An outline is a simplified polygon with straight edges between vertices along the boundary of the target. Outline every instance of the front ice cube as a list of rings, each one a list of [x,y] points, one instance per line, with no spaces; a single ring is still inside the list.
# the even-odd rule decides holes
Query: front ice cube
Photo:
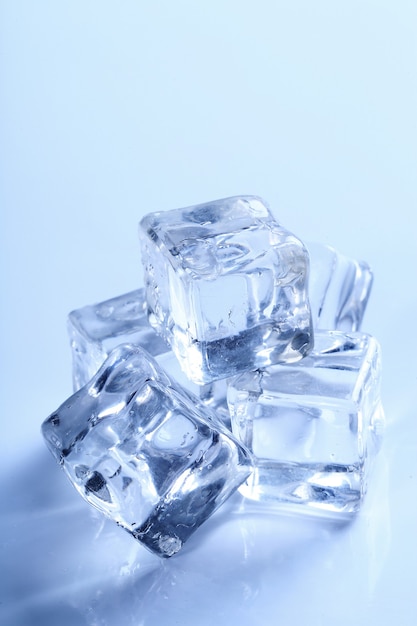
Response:
[[[365,494],[369,469],[379,446],[383,423],[383,412],[380,399],[381,362],[379,345],[374,338],[364,334],[318,331],[315,336],[315,349],[299,363],[287,365],[276,365],[260,371],[243,374],[232,381],[227,391],[233,432],[253,453],[255,458],[255,470],[240,490],[243,495],[251,499],[275,505],[300,508],[325,514],[350,514],[357,511]]]
[[[146,297],[150,322],[170,344],[187,376],[199,385],[230,376],[246,369],[262,367],[278,362],[293,362],[303,357],[311,347],[313,339],[307,290],[308,272],[308,254],[302,243],[293,235],[279,225],[261,199],[252,195],[225,199],[187,208],[151,214],[142,219],[139,229],[145,273]]]
[[[251,470],[250,454],[221,424],[213,413],[197,401],[181,391],[149,355],[138,347],[123,345],[115,349],[88,385],[82,388],[57,409],[42,425],[42,432],[49,448],[81,495],[91,504],[115,521],[157,555],[167,558],[178,552],[188,538],[229,496],[248,476]]]

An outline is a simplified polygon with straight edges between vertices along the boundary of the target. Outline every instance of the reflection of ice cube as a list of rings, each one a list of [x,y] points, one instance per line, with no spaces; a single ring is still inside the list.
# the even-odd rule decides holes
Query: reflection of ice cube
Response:
[[[150,322],[171,346],[188,378],[199,384],[230,376],[244,369],[266,366],[272,363],[296,361],[307,353],[312,343],[310,309],[307,295],[308,255],[302,243],[275,221],[269,210],[259,198],[246,196],[225,199],[193,207],[148,215],[140,223],[140,235],[145,272],[146,294]]]
[[[299,363],[272,366],[262,371],[244,373],[232,380],[227,391],[233,432],[255,454],[255,471],[240,489],[241,493],[254,500],[275,502],[281,505],[302,505],[315,511],[342,513],[351,513],[357,510],[365,493],[369,468],[379,447],[383,421],[383,412],[380,399],[380,378],[381,374],[380,351],[376,340],[368,335],[357,333],[345,334],[339,331],[316,331],[314,350]]]
[[[176,553],[188,538],[230,495],[249,475],[251,467],[250,455],[220,423],[212,412],[173,383],[153,359],[140,348],[124,344],[113,351],[92,380],[64,403],[43,424],[42,429],[47,445],[81,495],[91,504],[116,522],[159,556],[168,557]]]

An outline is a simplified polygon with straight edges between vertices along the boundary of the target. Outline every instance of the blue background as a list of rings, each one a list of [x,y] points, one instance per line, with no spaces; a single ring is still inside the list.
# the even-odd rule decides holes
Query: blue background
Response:
[[[6,624],[175,624],[252,623],[367,624],[415,623],[417,608],[415,589],[416,543],[416,412],[417,388],[416,293],[417,245],[415,219],[417,192],[417,4],[413,1],[209,1],[141,2],[0,0],[0,133],[2,428],[1,478],[2,500],[1,529],[4,573],[0,585],[0,615]],[[385,441],[365,508],[354,524],[342,530],[306,520],[218,515],[185,555],[162,564],[121,532],[90,511],[56,468],[39,435],[40,422],[71,393],[71,361],[65,325],[69,310],[129,291],[143,284],[136,225],[143,214],[245,193],[264,196],[279,221],[302,238],[331,244],[346,255],[367,260],[375,270],[375,284],[363,327],[381,341],[384,358],[383,398],[388,422]]]

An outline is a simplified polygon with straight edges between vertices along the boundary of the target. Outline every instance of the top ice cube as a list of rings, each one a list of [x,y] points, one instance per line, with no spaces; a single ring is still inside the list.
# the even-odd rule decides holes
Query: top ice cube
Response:
[[[312,346],[313,338],[310,309],[307,292],[309,265],[308,253],[302,242],[277,222],[264,202],[256,196],[243,196],[224,199],[186,208],[149,214],[142,219],[139,228],[145,274],[145,289],[150,323],[170,344],[187,376],[199,385],[233,375],[243,370],[263,367],[280,362],[293,362],[302,358]]]

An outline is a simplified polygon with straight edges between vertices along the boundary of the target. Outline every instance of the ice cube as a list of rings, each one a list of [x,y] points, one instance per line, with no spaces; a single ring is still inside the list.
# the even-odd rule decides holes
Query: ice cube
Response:
[[[146,306],[143,289],[139,289],[96,304],[85,306],[69,313],[67,327],[71,345],[72,359],[73,386],[75,391],[88,383],[113,349],[123,343],[132,343],[141,347],[155,357],[170,350],[169,346],[154,330],[149,324],[147,318]]]
[[[373,281],[373,276],[370,266],[365,262],[349,258],[341,254],[332,247],[312,242],[305,242],[310,256],[310,271],[309,290],[311,310],[315,329],[340,330],[347,332],[356,331],[360,329],[370,294]]]
[[[265,366],[278,362],[291,362],[301,359],[311,348],[313,340],[310,310],[307,292],[308,270],[308,254],[304,246],[296,237],[279,225],[261,199],[253,196],[229,198],[187,208],[150,214],[142,219],[139,230],[145,274],[146,296],[150,322],[171,346],[188,378],[201,385],[217,379],[226,378],[243,370]]]
[[[369,469],[380,444],[383,422],[383,411],[380,398],[381,361],[379,344],[372,336],[358,333],[345,334],[339,331],[317,331],[315,335],[315,346],[312,352],[298,363],[272,366],[262,371],[243,373],[231,382],[228,389],[228,397],[233,433],[254,453],[255,469],[240,491],[246,498],[280,506],[296,507],[324,514],[352,514],[358,510],[366,490]]]
[[[166,375],[153,358],[140,348],[125,344],[113,350],[94,378],[59,407],[42,425],[43,435],[49,448],[83,498],[113,520],[160,557],[169,557],[179,551],[187,539],[232,493],[248,476],[251,470],[251,455],[221,424],[210,410],[186,394]]]
[[[149,324],[147,319],[144,289],[139,289],[99,303],[85,306],[70,313],[68,317],[68,332],[70,339],[72,358],[73,388],[75,392],[88,383],[108,356],[112,349],[123,343],[131,343],[141,347],[157,360],[161,367],[185,389],[198,396],[203,403],[215,410],[217,415],[229,427],[230,421],[226,395],[226,382],[222,380],[200,386],[189,380],[181,369],[178,361],[168,344],[163,340]]]

